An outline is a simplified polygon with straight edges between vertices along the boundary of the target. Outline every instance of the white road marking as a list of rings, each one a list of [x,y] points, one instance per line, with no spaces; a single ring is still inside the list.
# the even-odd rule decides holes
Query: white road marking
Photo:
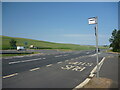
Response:
[[[39,69],[41,68],[36,68],[29,70],[30,71],[34,71]]]
[[[68,54],[64,55],[62,56],[68,56]]]
[[[46,65],[46,67],[52,66],[52,64],[48,64],[50,65]]]
[[[65,60],[65,62],[66,62],[70,60]]]
[[[91,56],[96,56],[98,54],[94,54],[92,55],[88,55]]]
[[[88,54],[89,54],[89,52],[85,53]]]
[[[74,90],[78,90],[78,88],[81,88],[87,84],[87,83],[92,79],[88,78],[86,79],[80,84],[73,89]]]
[[[41,59],[45,59],[47,58],[43,58]]]
[[[9,62],[9,64],[14,64],[24,62],[36,61],[41,59],[42,58],[37,58],[37,59],[25,60],[21,61]]]
[[[77,66],[71,70],[76,71],[80,71],[81,69],[81,67],[79,66]]]
[[[65,69],[68,70],[74,68],[76,66],[69,65],[64,66],[66,67],[61,67],[61,69]]]
[[[88,66],[90,64],[88,63],[87,62],[85,66]]]
[[[79,63],[80,62],[69,62],[69,64],[71,64],[75,65]]]
[[[80,59],[78,58],[80,57],[76,58],[74,59]]]
[[[92,63],[88,66],[92,66],[94,64]]]
[[[80,65],[83,65],[87,62],[85,62]]]
[[[56,57],[61,57],[59,56],[53,56]]]
[[[92,78],[88,78],[85,80],[73,89],[74,90],[78,90],[76,89],[81,88],[85,86],[91,79]],[[96,74],[92,74],[96,71],[97,67],[97,64],[92,71],[90,73],[89,77],[92,77]],[[104,57],[99,64],[100,66],[101,67],[102,65],[100,65],[104,63],[105,57]],[[100,69],[99,67],[99,69],[100,71]]]
[[[78,65],[82,64],[82,62],[79,62]]]
[[[101,67],[102,66],[105,59],[105,57],[103,57],[103,58],[99,64],[99,71]]]
[[[63,62],[57,62],[59,64]]]
[[[14,62],[9,62],[9,64],[12,64],[21,62],[22,61],[18,61]]]
[[[70,60],[75,60],[73,58]]]
[[[6,78],[12,77],[16,75],[18,75],[18,73],[15,73],[10,75],[4,76],[3,75],[4,80]]]
[[[79,71],[83,71],[86,67],[84,67]]]

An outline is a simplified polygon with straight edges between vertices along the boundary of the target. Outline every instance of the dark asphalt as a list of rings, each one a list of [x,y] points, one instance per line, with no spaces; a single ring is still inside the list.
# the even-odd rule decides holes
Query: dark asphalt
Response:
[[[91,51],[86,51],[62,52],[56,54],[44,55],[34,56],[17,58],[7,59],[3,59],[2,61],[3,77],[11,74],[18,73],[18,75],[12,77],[6,78],[3,79],[3,88],[73,88],[86,79],[96,64],[96,56],[94,51],[90,50]],[[99,61],[105,56],[108,54],[102,53],[99,56]],[[40,69],[33,71],[29,71],[32,69],[37,68],[39,67]],[[11,62],[16,62],[19,61],[19,63],[9,64]],[[20,61],[25,61],[27,60],[32,60],[34,61],[22,62]],[[37,59],[40,58],[42,59]],[[47,65],[49,66],[46,66]]]
[[[118,88],[118,60],[120,60],[120,58],[117,57],[119,56],[114,56],[106,58],[106,60],[104,62],[103,66],[101,68],[100,73],[100,77],[108,78],[109,79],[113,80],[113,82],[110,88]]]
[[[2,75],[4,76],[14,73],[18,72],[22,72],[28,70],[32,68],[46,66],[44,65],[52,64],[56,63],[60,61],[64,61],[68,59],[75,58],[81,56],[83,56],[88,55],[96,53],[92,51],[87,54],[85,54],[89,51],[84,51],[82,52],[73,52],[65,53],[64,51],[64,53],[49,55],[32,56],[28,57],[17,58],[7,59],[2,59],[3,63],[2,61],[2,71],[3,69]],[[14,62],[26,60],[31,60],[34,59],[38,59],[37,61],[23,62],[25,63],[20,62],[22,63],[10,64],[8,63],[10,62]],[[56,56],[60,56],[60,57],[54,57]],[[63,55],[61,56],[59,55]],[[65,55],[67,56],[64,56]],[[42,59],[39,59],[40,58]],[[46,59],[43,59],[44,58]]]

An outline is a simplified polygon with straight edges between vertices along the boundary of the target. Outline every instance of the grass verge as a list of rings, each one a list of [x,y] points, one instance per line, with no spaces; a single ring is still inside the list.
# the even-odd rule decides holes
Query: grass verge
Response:
[[[61,50],[59,49],[64,50],[68,50],[66,51],[73,50],[91,50],[95,49],[95,46],[91,45],[82,45],[70,44],[60,43],[56,43],[45,41],[37,40],[22,38],[12,37],[4,36],[0,36],[0,40],[2,37],[2,45],[1,43],[0,48],[3,50],[7,50],[11,49],[10,43],[9,43],[11,39],[13,39],[18,42],[15,44],[18,46],[24,46],[28,48],[31,46],[29,45],[34,45],[36,47],[40,49],[57,49]],[[29,44],[26,45],[23,43],[27,42]],[[105,50],[105,47],[101,47],[99,48],[104,48]]]

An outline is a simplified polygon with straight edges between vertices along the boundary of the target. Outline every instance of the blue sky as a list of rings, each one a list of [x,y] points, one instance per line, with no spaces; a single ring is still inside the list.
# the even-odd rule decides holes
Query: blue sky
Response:
[[[15,2],[3,2],[2,5],[2,34],[6,36],[17,37],[27,38],[39,40],[54,42],[61,43],[68,43],[86,45],[95,45],[94,25],[89,25],[88,22],[88,18],[96,16],[98,16],[98,20],[99,40],[99,45],[109,44],[109,37],[110,37],[113,30],[118,28],[118,3],[116,2]]]

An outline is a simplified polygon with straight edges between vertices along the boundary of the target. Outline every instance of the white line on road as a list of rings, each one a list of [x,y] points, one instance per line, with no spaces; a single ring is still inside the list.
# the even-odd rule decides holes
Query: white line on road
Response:
[[[61,57],[59,56],[53,56],[56,57]]]
[[[73,58],[70,60],[75,60]]]
[[[66,62],[70,60],[65,60],[65,62]]]
[[[74,90],[78,90],[78,88],[81,88],[85,86],[91,79],[90,78],[86,78],[85,80],[73,89]],[[94,76],[94,72],[95,72],[97,68],[97,64],[92,71],[90,73],[89,77],[92,76],[93,77]],[[100,71],[100,68],[104,62],[105,58],[105,56],[99,63],[99,65],[101,65],[99,68]]]
[[[29,70],[30,71],[34,71],[39,69],[41,68],[36,68]]]
[[[64,56],[68,56],[67,53],[66,55],[62,55]]]
[[[63,63],[61,62],[57,62],[57,64]]]
[[[25,60],[21,61],[9,62],[9,64],[14,64],[24,62],[36,61],[41,59],[42,58],[37,58],[37,59]]]
[[[52,64],[48,64],[50,65],[46,65],[46,67],[52,66]]]
[[[18,73],[15,73],[10,75],[4,76],[3,75],[3,79],[15,76],[16,75],[18,75]]]
[[[85,53],[88,54],[89,54],[89,52]]]
[[[86,67],[84,67],[79,71],[83,71]]]
[[[88,55],[91,56],[96,56],[98,54],[94,54],[92,55]]]
[[[83,65],[87,62],[85,62],[80,65]]]

